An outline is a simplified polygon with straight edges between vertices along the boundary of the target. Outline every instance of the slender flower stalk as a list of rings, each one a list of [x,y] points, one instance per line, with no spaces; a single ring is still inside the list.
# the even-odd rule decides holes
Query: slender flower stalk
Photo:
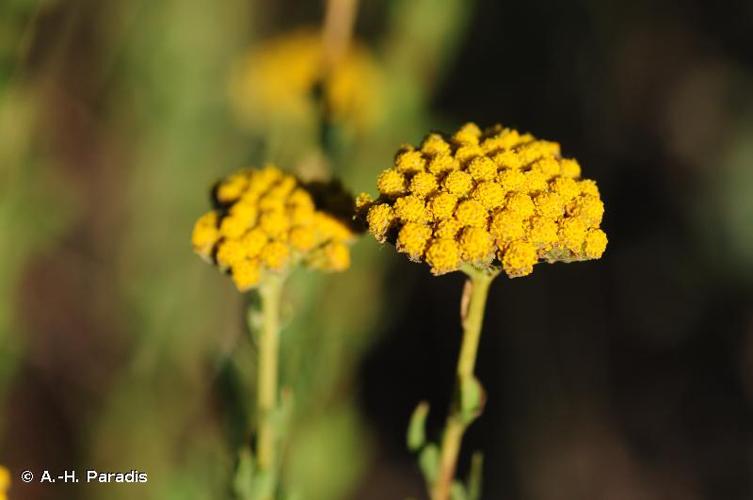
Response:
[[[486,304],[490,285],[498,273],[494,272],[489,273],[470,269],[467,272],[468,277],[465,285],[461,302],[461,318],[463,330],[462,342],[457,364],[454,396],[442,436],[440,451],[439,469],[435,483],[432,488],[432,500],[449,499],[463,436],[470,422],[463,408],[462,391],[476,383],[474,372]],[[479,408],[473,411],[481,412],[480,401]]]
[[[259,287],[259,293],[261,300],[262,324],[258,339],[258,371],[257,404],[258,421],[257,462],[259,470],[266,472],[274,469],[277,457],[278,439],[274,421],[275,415],[278,411],[279,350],[280,334],[280,305],[283,287],[283,278],[273,277]]]
[[[358,0],[327,0],[326,5],[326,12],[322,36],[324,48],[323,53],[324,72],[326,73],[339,63],[342,58],[347,52],[352,36],[358,5]]]

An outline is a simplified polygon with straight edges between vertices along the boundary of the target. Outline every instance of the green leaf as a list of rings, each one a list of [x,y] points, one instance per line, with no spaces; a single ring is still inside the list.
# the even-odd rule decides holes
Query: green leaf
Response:
[[[244,446],[240,451],[233,481],[233,490],[237,498],[241,500],[253,500],[252,486],[254,479],[255,466],[253,456],[249,446]]]
[[[472,457],[468,480],[468,500],[480,500],[482,490],[483,468],[483,452],[475,452]]]
[[[430,407],[428,402],[424,401],[419,403],[412,414],[409,425],[407,435],[407,442],[408,448],[412,451],[418,451],[426,443],[426,437],[425,426]]]
[[[437,475],[439,463],[439,452],[438,447],[432,443],[425,446],[421,451],[419,455],[419,466],[427,483],[433,484]]]
[[[463,421],[466,425],[470,424],[482,411],[485,400],[485,393],[479,381],[474,376],[462,378],[460,386],[460,404]]]
[[[453,481],[451,488],[450,495],[451,500],[468,500],[468,496],[465,488],[463,484],[458,481]]]
[[[259,471],[255,475],[251,484],[251,493],[250,500],[258,500],[274,498],[275,488],[275,477],[273,473],[269,471]]]
[[[283,387],[280,393],[280,402],[278,406],[274,411],[272,415],[272,422],[276,429],[279,436],[287,436],[290,428],[294,409],[294,396],[291,387]]]

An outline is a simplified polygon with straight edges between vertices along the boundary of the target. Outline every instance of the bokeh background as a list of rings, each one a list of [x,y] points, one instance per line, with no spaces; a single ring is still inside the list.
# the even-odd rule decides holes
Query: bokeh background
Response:
[[[147,471],[147,485],[23,485],[15,476],[10,499],[228,499],[236,448],[250,413],[254,351],[243,328],[243,301],[230,282],[190,253],[191,224],[208,206],[208,188],[217,178],[240,166],[274,160],[301,175],[333,175],[355,192],[374,191],[374,180],[402,142],[416,143],[431,129],[450,130],[467,121],[512,126],[561,143],[565,154],[580,159],[586,176],[598,180],[606,207],[604,227],[611,241],[602,261],[539,267],[530,278],[496,281],[491,293],[477,369],[490,397],[483,418],[474,423],[465,441],[461,473],[475,448],[486,451],[484,499],[747,499],[753,497],[753,3],[734,1],[509,2],[494,0],[362,0],[357,9],[352,57],[339,92],[303,77],[297,60],[311,43],[273,51],[268,41],[304,27],[317,31],[326,18],[324,3],[286,0],[4,0],[0,6],[0,461],[13,471],[83,469]],[[428,429],[438,433],[449,398],[459,334],[460,274],[439,278],[366,237],[355,246],[352,271],[329,277],[298,272],[289,288],[283,381],[296,397],[286,483],[313,500],[423,498],[422,478],[403,441],[409,414],[422,398],[433,404]],[[300,94],[282,106],[274,90],[291,84]],[[357,97],[337,108],[338,94]]]

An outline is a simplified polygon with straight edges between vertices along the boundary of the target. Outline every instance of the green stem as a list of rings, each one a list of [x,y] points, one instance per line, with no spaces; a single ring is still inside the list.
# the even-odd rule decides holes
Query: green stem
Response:
[[[257,430],[257,461],[258,469],[264,471],[272,471],[276,463],[276,453],[278,437],[274,420],[278,404],[278,387],[279,335],[280,325],[279,318],[283,279],[270,276],[259,289],[261,301],[262,325],[258,341],[257,406],[258,423]]]
[[[438,472],[431,493],[432,500],[449,500],[463,435],[470,422],[467,416],[463,413],[461,397],[463,388],[473,381],[474,371],[486,302],[490,285],[496,275],[470,269],[465,271],[468,275],[463,294],[461,309],[463,336],[456,372],[456,385],[450,410],[442,437]]]

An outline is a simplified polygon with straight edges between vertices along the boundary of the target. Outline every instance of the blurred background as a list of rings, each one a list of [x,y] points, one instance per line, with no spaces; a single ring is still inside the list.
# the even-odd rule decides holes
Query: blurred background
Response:
[[[602,261],[539,267],[530,278],[497,281],[491,291],[477,371],[490,396],[485,411],[466,436],[460,467],[464,474],[474,448],[485,451],[485,499],[747,499],[753,497],[753,3],[730,1],[509,2],[493,0],[362,0],[357,6],[351,43],[346,1],[238,0],[2,0],[0,11],[0,459],[14,473],[10,499],[228,499],[236,449],[251,411],[254,351],[244,332],[243,301],[230,281],[192,255],[189,238],[193,221],[209,207],[208,187],[235,168],[273,160],[305,177],[338,176],[353,192],[375,191],[374,181],[402,142],[417,143],[429,129],[452,130],[467,121],[510,126],[561,142],[564,155],[577,158],[602,190],[609,246]],[[295,274],[289,288],[282,379],[296,400],[285,482],[305,500],[423,498],[423,481],[403,438],[410,414],[422,398],[432,403],[429,432],[438,433],[449,401],[460,330],[458,304],[463,281],[458,272],[439,278],[365,237],[355,246],[353,267],[342,275]],[[23,485],[19,471],[47,469],[146,470],[147,485]],[[333,52],[320,40],[324,24],[344,50]],[[316,75],[322,57],[334,66],[327,86]]]

